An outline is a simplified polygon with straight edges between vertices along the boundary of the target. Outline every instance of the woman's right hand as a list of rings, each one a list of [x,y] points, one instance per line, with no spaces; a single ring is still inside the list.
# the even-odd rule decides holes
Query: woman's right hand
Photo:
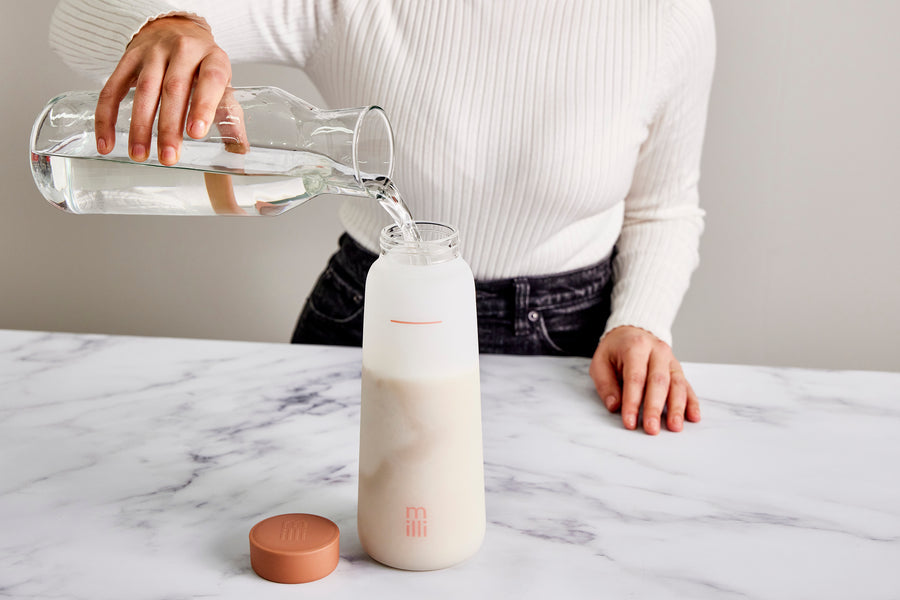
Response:
[[[111,152],[115,144],[115,126],[120,102],[133,86],[135,91],[129,137],[129,156],[140,163],[148,158],[154,119],[159,107],[157,150],[160,163],[171,166],[178,161],[184,130],[191,138],[200,139],[206,134],[216,114],[217,107],[231,78],[231,66],[228,56],[215,42],[211,32],[203,26],[187,18],[174,16],[160,18],[148,23],[135,35],[100,94],[95,114],[95,133],[98,152],[103,155]]]

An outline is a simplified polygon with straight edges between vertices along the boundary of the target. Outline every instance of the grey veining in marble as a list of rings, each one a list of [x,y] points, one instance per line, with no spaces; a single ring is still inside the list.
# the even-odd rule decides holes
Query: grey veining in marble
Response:
[[[413,574],[383,567],[364,556],[355,533],[360,353],[355,349],[224,342],[0,331],[0,597],[93,599],[244,598],[900,598],[900,374],[821,371],[691,364],[685,370],[702,399],[703,422],[654,437],[627,430],[596,401],[585,358],[481,357],[488,529],[484,546],[474,558],[452,569]],[[337,521],[342,533],[341,564],[327,579],[297,587],[263,581],[250,571],[247,533],[259,519],[284,512],[314,512]]]

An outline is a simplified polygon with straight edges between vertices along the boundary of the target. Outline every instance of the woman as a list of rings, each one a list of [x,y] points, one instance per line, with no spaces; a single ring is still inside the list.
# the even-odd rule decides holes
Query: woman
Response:
[[[641,407],[645,432],[658,434],[662,421],[673,432],[700,418],[698,401],[671,349],[671,326],[696,264],[703,214],[698,205],[699,164],[715,53],[714,25],[708,0],[599,0],[439,3],[410,0],[192,1],[62,0],[54,15],[50,33],[53,45],[72,67],[107,79],[96,113],[97,147],[102,154],[112,150],[117,104],[131,87],[136,88],[129,152],[134,160],[147,159],[154,116],[159,110],[158,154],[164,164],[176,163],[183,131],[196,138],[205,135],[231,74],[230,61],[268,61],[303,68],[331,107],[377,104],[385,108],[395,129],[397,155],[394,173],[415,218],[453,224],[462,232],[463,252],[476,277],[481,352],[568,354],[592,356],[590,373],[600,397],[610,411],[621,411],[624,427],[636,429]],[[386,217],[376,203],[354,198],[343,202],[340,215],[347,232],[302,312],[293,342],[359,344],[363,285]]]

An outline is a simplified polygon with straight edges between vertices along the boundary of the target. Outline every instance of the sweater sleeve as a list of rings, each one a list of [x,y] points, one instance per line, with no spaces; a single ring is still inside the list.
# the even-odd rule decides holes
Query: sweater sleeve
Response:
[[[668,344],[672,344],[671,327],[699,258],[698,251],[704,213],[699,207],[698,186],[701,154],[715,58],[715,31],[709,0],[679,0],[669,5],[661,48],[662,99],[638,157],[630,190],[625,200],[625,214],[614,263],[614,284],[611,315],[606,326],[606,332],[623,325],[631,325],[647,330]]]
[[[265,62],[303,67],[331,26],[337,12],[337,0],[112,0],[60,0],[52,16],[50,26],[50,45],[71,68],[100,80],[105,79],[111,74],[133,36],[149,21],[166,16],[185,16],[211,29],[216,41],[228,55],[232,62]]]

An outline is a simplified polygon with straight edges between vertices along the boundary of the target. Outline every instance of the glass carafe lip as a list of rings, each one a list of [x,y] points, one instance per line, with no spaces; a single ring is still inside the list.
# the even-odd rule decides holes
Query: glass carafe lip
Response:
[[[428,259],[426,263],[413,261],[414,264],[435,264],[451,260],[459,256],[459,233],[455,227],[440,223],[428,221],[414,221],[422,238],[421,241],[413,240],[404,235],[400,225],[395,224],[385,227],[381,232],[380,240],[381,256],[387,256],[424,257]]]
[[[393,173],[394,159],[394,133],[390,122],[384,109],[377,105],[369,105],[371,106],[362,107],[353,132],[352,153],[352,161],[356,180],[361,183],[366,179],[374,177],[383,177],[390,179]],[[368,177],[365,177],[359,166],[360,165],[359,148],[360,144],[359,139],[365,119],[375,116],[380,117],[381,121],[387,132],[388,150],[389,154],[388,161],[388,173],[367,173]]]

